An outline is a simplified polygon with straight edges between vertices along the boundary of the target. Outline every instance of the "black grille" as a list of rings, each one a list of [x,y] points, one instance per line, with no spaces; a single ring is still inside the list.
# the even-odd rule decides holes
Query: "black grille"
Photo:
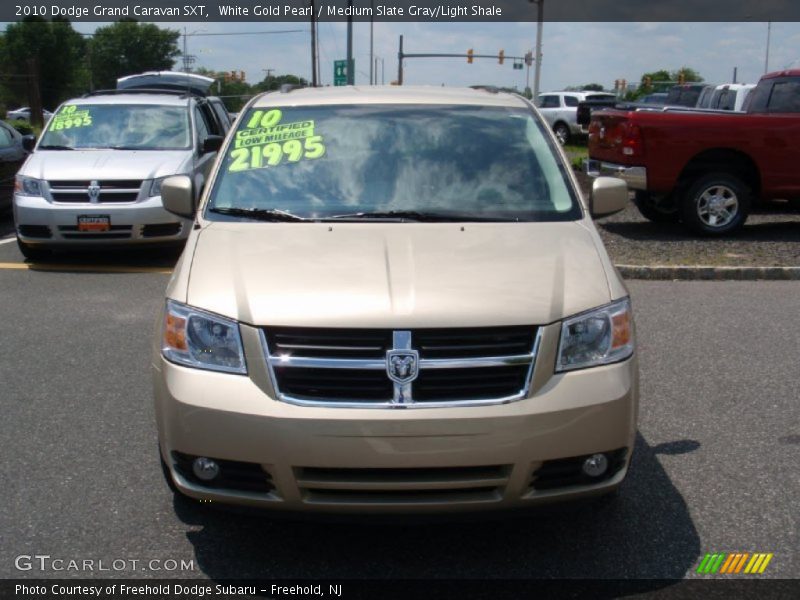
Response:
[[[536,490],[546,490],[581,485],[589,485],[609,479],[623,467],[628,448],[622,448],[606,453],[609,463],[606,473],[600,477],[590,477],[582,472],[582,464],[590,455],[545,461],[540,468],[533,473],[531,487]]]
[[[297,477],[299,481],[346,483],[371,483],[446,482],[491,479],[507,479],[512,467],[508,465],[488,465],[486,466],[426,467],[396,468],[347,468],[305,467],[297,469]]]
[[[161,224],[151,224],[143,226],[141,232],[142,237],[148,238],[151,237],[161,237],[174,236],[179,234],[181,230],[181,223],[165,223]]]
[[[517,394],[525,387],[529,369],[529,364],[511,366],[479,368],[422,369],[413,385],[413,397],[415,401],[479,400],[505,397]]]
[[[319,329],[272,328],[266,332],[270,354],[274,356],[287,355],[322,358],[384,358],[386,352],[392,346],[392,332],[385,330]]]
[[[66,239],[126,239],[131,237],[132,230],[132,226],[128,225],[111,225],[109,231],[105,232],[80,232],[77,225],[71,226],[59,226],[58,228],[62,235]]]
[[[220,467],[220,475],[212,482],[201,480],[195,476],[192,470],[192,462],[198,457],[177,452],[172,452],[173,458],[176,471],[191,483],[208,488],[232,490],[259,493],[268,493],[276,491],[270,474],[262,468],[260,464],[238,461],[213,459]]]
[[[19,234],[26,237],[37,238],[49,238],[53,236],[49,226],[41,225],[19,225],[18,228]]]
[[[306,368],[288,367],[275,367],[275,373],[282,393],[298,398],[342,400],[349,401],[389,401],[393,394],[393,385],[384,371],[374,370]]]
[[[535,332],[535,327],[499,327],[497,328],[451,329],[420,329],[413,332],[414,347],[418,349],[421,358],[466,358],[523,355],[530,353],[533,343]]]

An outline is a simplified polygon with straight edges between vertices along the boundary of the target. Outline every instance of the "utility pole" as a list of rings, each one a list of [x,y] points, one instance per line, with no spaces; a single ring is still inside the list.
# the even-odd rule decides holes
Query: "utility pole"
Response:
[[[769,54],[770,48],[771,26],[771,22],[768,22],[767,36],[766,49],[765,63],[764,72],[765,74],[769,72]]]
[[[188,67],[187,44],[187,29],[188,28],[184,27],[183,46],[183,68],[184,72],[188,72]]]
[[[27,78],[28,88],[28,97],[30,109],[30,122],[42,128],[43,124],[43,117],[42,106],[39,83],[39,64],[37,58],[31,58],[27,60],[27,66],[28,74]]]
[[[738,67],[734,67],[733,70],[733,77],[732,81],[733,83],[737,83],[737,73]]]
[[[317,78],[317,67],[316,44],[316,30],[315,1],[311,0],[310,4],[311,10],[311,55],[312,77],[312,87],[317,87],[318,83]]]
[[[539,106],[539,98],[540,82],[542,55],[541,50],[542,43],[543,15],[543,8],[544,0],[529,0],[537,4],[537,25],[536,48],[534,59],[535,63],[534,68],[534,78],[533,101],[534,105]]]
[[[403,35],[400,35],[399,38],[398,66],[398,74],[397,85],[402,86],[403,84],[403,55],[404,57],[403,48]]]
[[[375,85],[377,82],[377,70],[374,66],[374,17],[374,0],[370,0],[370,5],[371,9],[370,16],[370,85]]]
[[[353,51],[353,19],[352,15],[353,9],[353,0],[348,0],[347,36],[347,85],[354,85],[355,73],[354,74]]]

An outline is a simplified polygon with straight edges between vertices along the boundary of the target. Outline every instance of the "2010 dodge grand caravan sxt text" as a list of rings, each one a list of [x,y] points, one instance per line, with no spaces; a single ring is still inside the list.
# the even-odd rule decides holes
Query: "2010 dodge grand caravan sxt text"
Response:
[[[172,176],[161,184],[165,208],[196,220],[183,255],[168,286],[153,357],[156,410],[163,468],[174,490],[194,498],[283,510],[331,512],[423,512],[509,508],[613,491],[626,475],[636,432],[638,372],[629,294],[609,259],[588,213],[607,214],[624,208],[628,195],[623,181],[596,179],[590,201],[584,202],[558,144],[531,103],[519,97],[485,90],[430,88],[355,88],[294,90],[258,96],[245,108],[221,153],[196,211],[190,179]]]

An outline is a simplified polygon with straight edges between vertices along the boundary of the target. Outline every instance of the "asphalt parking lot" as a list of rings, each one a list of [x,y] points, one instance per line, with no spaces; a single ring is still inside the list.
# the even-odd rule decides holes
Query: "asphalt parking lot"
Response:
[[[148,365],[154,318],[175,257],[125,253],[102,257],[84,256],[61,259],[56,268],[28,268],[9,237],[0,241],[0,377],[3,398],[0,527],[0,577],[60,577],[347,578],[532,578],[536,577],[691,578],[704,552],[774,552],[765,577],[796,577],[800,572],[797,498],[800,493],[800,418],[797,361],[800,333],[794,322],[800,310],[800,282],[629,282],[638,326],[642,395],[639,433],[632,470],[616,502],[534,512],[512,519],[417,524],[295,522],[218,511],[193,502],[174,502],[159,471]],[[191,568],[171,570],[129,566],[113,573],[17,570],[15,558],[36,553],[64,559],[191,561]],[[8,218],[0,224],[0,238],[11,234]]]

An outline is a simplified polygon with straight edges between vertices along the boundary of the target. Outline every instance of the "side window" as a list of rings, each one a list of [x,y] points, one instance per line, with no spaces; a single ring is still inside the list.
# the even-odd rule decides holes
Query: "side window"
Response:
[[[559,101],[559,96],[547,95],[549,96],[541,96],[541,100],[540,107],[543,108],[557,108],[560,106]]]
[[[194,115],[195,125],[197,132],[197,140],[201,145],[209,135],[209,128],[205,116],[199,108],[195,105],[194,111]]]
[[[203,103],[198,106],[205,117],[209,135],[224,135],[225,131],[217,116],[208,103]]]
[[[0,148],[7,148],[13,146],[13,138],[10,132],[4,126],[0,126]]]
[[[769,100],[767,108],[768,112],[781,113],[796,113],[800,112],[800,81],[781,81],[774,84]]]
[[[736,91],[728,89],[724,91],[720,100],[720,104],[719,108],[726,110],[733,110],[735,105],[736,95]]]
[[[579,103],[579,99],[577,97],[573,96],[564,96],[565,105],[568,107],[577,107]]]
[[[210,105],[212,108],[223,128],[223,133],[229,129],[231,125],[230,115],[228,113],[224,105],[220,102],[215,101],[211,101]]]

